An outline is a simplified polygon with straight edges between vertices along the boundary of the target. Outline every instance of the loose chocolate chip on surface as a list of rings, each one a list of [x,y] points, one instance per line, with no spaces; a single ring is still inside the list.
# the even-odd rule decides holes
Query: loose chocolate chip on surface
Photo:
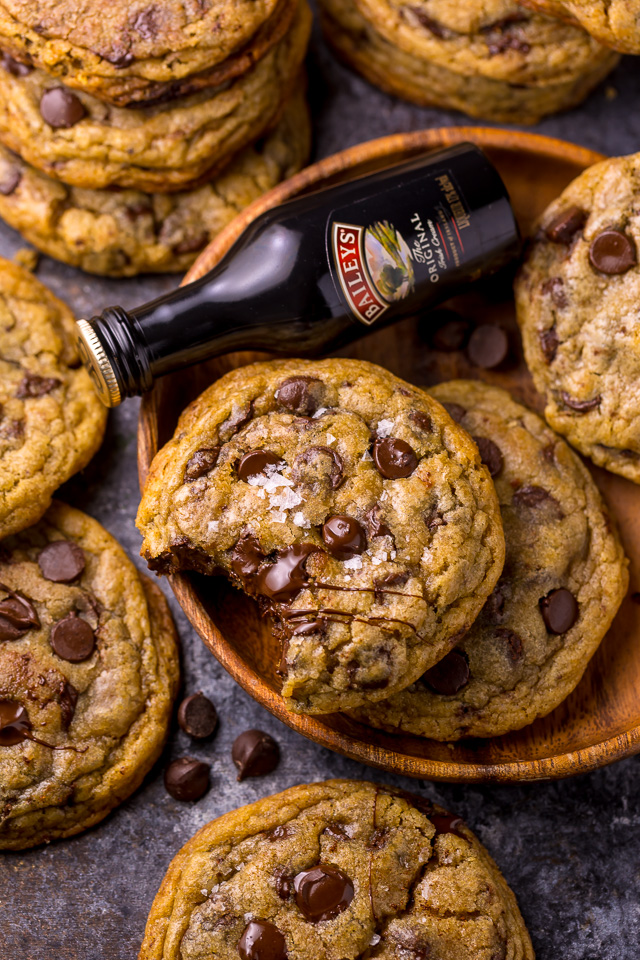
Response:
[[[238,944],[238,952],[241,960],[287,960],[286,940],[277,927],[267,921],[251,921],[245,928]]]
[[[352,881],[344,872],[329,864],[319,864],[314,868],[300,872],[294,879],[295,898],[298,907],[308,921],[317,922],[328,920],[333,918],[345,910],[353,900],[354,888]]]
[[[245,579],[251,577],[256,574],[265,556],[260,547],[260,544],[256,537],[251,534],[245,534],[238,542],[233,551],[231,559],[231,567],[233,572],[241,579]]]
[[[210,737],[214,732],[218,723],[218,716],[214,704],[201,691],[185,698],[180,705],[178,712],[178,722],[182,730],[190,736],[197,739],[204,739]]]
[[[555,358],[559,343],[559,339],[555,327],[553,327],[548,330],[539,331],[538,336],[541,349],[547,363],[551,363]]]
[[[31,629],[39,627],[40,623],[38,615],[30,600],[22,595],[11,590],[4,585],[0,583],[0,589],[5,591],[10,595],[0,602],[0,643],[18,639]]]
[[[206,792],[209,786],[209,779],[210,765],[190,757],[182,757],[171,762],[165,770],[164,775],[164,784],[167,791],[174,799],[182,801],[194,801],[200,799]]]
[[[545,235],[551,242],[561,244],[569,244],[573,238],[582,228],[586,222],[587,216],[585,211],[575,206],[572,206],[563,211],[556,216],[547,227],[545,231]]]
[[[264,776],[272,772],[279,763],[280,753],[278,744],[270,735],[263,731],[252,729],[240,734],[235,740],[232,747],[232,759],[238,771],[237,780],[241,781],[248,777],[255,777]]]
[[[402,439],[390,437],[376,440],[373,449],[373,457],[375,465],[381,475],[388,479],[395,479],[408,478],[415,470],[418,465],[418,458],[412,447]]]
[[[38,564],[44,578],[54,583],[69,583],[77,579],[84,572],[86,561],[85,556],[81,547],[73,541],[59,540],[51,543],[41,550],[38,556]]]
[[[579,616],[579,605],[573,594],[567,588],[559,588],[551,591],[544,597],[540,599],[539,604],[543,619],[548,632],[558,635],[565,633],[575,624]]]
[[[602,401],[602,397],[599,395],[587,400],[581,400],[574,398],[564,391],[561,396],[563,404],[576,412],[585,413],[597,408]]]
[[[14,701],[6,699],[0,699],[0,746],[11,746],[22,742],[29,738],[31,723],[26,709],[20,704]]]
[[[497,444],[488,438],[483,437],[471,436],[478,448],[482,462],[488,468],[491,477],[496,477],[502,470],[504,463],[502,453]]]
[[[490,324],[482,324],[473,331],[467,347],[467,355],[470,362],[476,366],[486,369],[492,369],[505,362],[509,352],[509,342],[506,332],[500,327]]]
[[[4,196],[9,196],[15,192],[21,181],[22,177],[21,171],[16,167],[6,167],[0,174],[0,193]]]
[[[589,249],[589,260],[593,268],[607,275],[620,275],[637,265],[637,251],[633,239],[623,232],[615,229],[609,229],[603,231],[592,240]]]
[[[434,692],[447,696],[452,696],[468,683],[470,675],[468,660],[464,652],[454,649],[438,663],[423,674],[422,679]]]
[[[310,416],[314,414],[321,404],[321,396],[323,389],[323,383],[315,377],[300,377],[290,378],[282,382],[276,392],[276,400],[289,411],[304,416]]]
[[[184,481],[192,481],[198,479],[211,471],[217,462],[221,448],[218,446],[210,448],[204,448],[197,451],[194,454],[188,461],[186,465],[184,477]]]
[[[446,352],[454,352],[463,350],[467,343],[471,332],[471,325],[469,321],[460,318],[458,319],[453,319],[442,326],[434,332],[431,341],[433,348],[439,351]]]
[[[79,617],[74,612],[54,624],[51,632],[50,641],[51,646],[56,655],[69,662],[76,663],[86,660],[93,654],[95,646],[95,635],[93,629],[87,621]]]
[[[241,458],[237,466],[238,475],[241,480],[246,481],[255,476],[265,473],[265,468],[272,466],[277,467],[281,466],[284,462],[281,457],[270,451],[266,450],[254,450],[247,453]]]
[[[322,538],[330,554],[340,560],[347,560],[364,552],[367,542],[365,531],[359,522],[354,518],[344,515],[334,515],[325,522],[322,529]]]
[[[57,387],[61,385],[61,381],[55,377],[48,378],[30,374],[26,374],[19,384],[15,396],[20,399],[41,397],[47,394]]]
[[[79,98],[68,90],[62,87],[53,87],[43,93],[40,102],[40,113],[45,122],[55,129],[70,128],[86,117],[86,110]]]
[[[305,569],[305,562],[312,553],[319,549],[313,544],[304,543],[293,545],[280,551],[275,563],[264,563],[258,571],[256,588],[258,593],[280,603],[286,603],[294,599],[308,582],[308,575]]]

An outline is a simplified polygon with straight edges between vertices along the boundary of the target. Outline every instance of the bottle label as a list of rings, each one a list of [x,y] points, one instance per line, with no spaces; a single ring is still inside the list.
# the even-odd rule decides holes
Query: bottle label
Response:
[[[477,255],[479,242],[471,228],[471,213],[451,171],[440,169],[436,174],[423,173],[412,183],[404,182],[389,190],[382,199],[379,194],[363,201],[358,206],[363,213],[374,203],[378,214],[383,205],[389,208],[390,218],[354,223],[353,209],[334,211],[329,221],[327,238],[333,278],[354,316],[364,324],[371,325],[381,318],[390,307],[410,298],[417,288],[436,285],[456,274]]]

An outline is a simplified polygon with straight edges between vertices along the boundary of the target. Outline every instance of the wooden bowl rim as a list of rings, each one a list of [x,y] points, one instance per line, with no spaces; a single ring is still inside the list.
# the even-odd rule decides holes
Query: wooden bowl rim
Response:
[[[364,741],[326,725],[318,717],[292,713],[287,710],[281,697],[256,673],[250,669],[206,614],[188,577],[177,574],[167,577],[172,590],[195,630],[228,673],[259,703],[280,720],[312,741],[350,758],[387,771],[425,779],[450,782],[514,782],[556,779],[589,772],[640,752],[640,725],[586,747],[537,759],[511,761],[493,764],[435,760],[411,755]],[[219,260],[249,223],[262,212],[345,170],[376,159],[400,153],[449,145],[468,140],[481,146],[531,153],[546,159],[568,161],[586,167],[605,158],[602,154],[569,142],[533,133],[485,127],[442,127],[408,133],[399,133],[356,145],[311,165],[256,200],[232,221],[202,252],[183,280],[183,284],[199,279]],[[138,424],[138,467],[140,486],[143,490],[151,461],[157,449],[157,387],[143,397]]]

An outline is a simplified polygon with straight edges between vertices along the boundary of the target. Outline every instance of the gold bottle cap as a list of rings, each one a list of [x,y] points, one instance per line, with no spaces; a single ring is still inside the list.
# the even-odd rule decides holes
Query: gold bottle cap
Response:
[[[110,362],[97,335],[90,323],[82,319],[76,321],[78,335],[77,344],[81,360],[88,371],[100,400],[108,407],[114,407],[123,402],[118,382]]]

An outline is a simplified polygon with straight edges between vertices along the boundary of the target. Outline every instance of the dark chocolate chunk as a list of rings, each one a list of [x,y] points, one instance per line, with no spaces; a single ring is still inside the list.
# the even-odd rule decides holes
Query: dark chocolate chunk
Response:
[[[287,960],[286,942],[282,933],[269,921],[251,921],[245,928],[237,946],[239,957],[243,960]]]
[[[464,826],[464,821],[459,817],[453,814],[447,813],[439,813],[433,812],[428,815],[430,820],[434,826],[436,830],[435,836],[451,833],[457,835],[463,839],[466,839],[460,829]]]
[[[196,451],[188,461],[186,465],[184,477],[184,481],[193,481],[209,473],[217,463],[221,447],[216,445],[215,447],[205,448]]]
[[[373,457],[375,465],[381,475],[388,479],[395,479],[408,478],[414,472],[418,465],[418,458],[412,447],[405,441],[398,438],[389,437],[382,439],[377,439],[374,444],[373,451]]]
[[[491,476],[496,477],[502,470],[504,463],[502,452],[495,442],[485,437],[471,436],[478,448],[482,462],[488,469]]]
[[[270,773],[277,767],[280,757],[280,751],[277,742],[267,733],[259,730],[251,729],[239,735],[235,740],[232,747],[232,759],[238,771],[237,780],[241,781],[248,777],[255,777],[264,776]]]
[[[25,63],[18,61],[5,52],[0,53],[0,64],[5,71],[15,77],[24,77],[32,73],[33,67]]]
[[[207,244],[210,237],[209,233],[204,230],[194,235],[186,237],[179,242],[173,245],[171,249],[174,254],[179,255],[196,252],[203,249]]]
[[[55,129],[64,129],[72,127],[79,122],[86,116],[87,112],[81,100],[69,90],[63,87],[53,87],[44,92],[40,100],[40,112],[42,117],[48,125]]]
[[[280,825],[267,832],[265,836],[271,843],[281,839],[285,839],[292,835],[293,831],[289,825]]]
[[[21,171],[16,167],[6,167],[0,174],[0,194],[4,196],[9,196],[15,192],[21,181],[22,177]]]
[[[364,519],[367,526],[368,535],[370,539],[374,539],[378,537],[393,536],[392,532],[386,523],[380,519],[381,509],[378,503],[367,512]]]
[[[280,551],[275,562],[263,564],[258,571],[256,588],[258,593],[280,603],[287,603],[294,599],[308,582],[308,575],[305,568],[305,563],[311,553],[315,552],[319,549],[313,544],[307,543],[293,545]]]
[[[41,550],[38,556],[38,564],[44,578],[54,583],[69,583],[77,579],[84,571],[86,562],[84,553],[81,547],[73,541],[59,540],[49,544]]]
[[[285,464],[281,457],[270,451],[261,449],[250,451],[241,458],[237,465],[237,472],[240,479],[244,481],[248,481],[252,477],[265,473],[265,468],[269,466],[279,467]]]
[[[301,872],[294,878],[294,884],[296,904],[306,919],[313,923],[332,919],[344,911],[350,904],[354,896],[354,887],[350,878],[342,871],[331,865],[322,863],[310,869]]]
[[[432,421],[428,414],[422,411],[412,410],[409,414],[409,420],[419,428],[422,432],[427,434],[432,431]]]
[[[455,32],[446,27],[438,21],[427,14],[422,8],[417,6],[407,5],[407,9],[410,10],[422,26],[439,39],[447,39],[452,37]]]
[[[547,330],[539,331],[538,335],[541,349],[547,363],[551,363],[555,357],[559,343],[559,339],[555,327],[553,327]]]
[[[389,828],[381,828],[373,831],[372,835],[367,844],[367,847],[371,850],[379,850],[384,848],[388,841],[390,834]]]
[[[516,14],[511,17],[506,17],[482,28],[482,32],[486,35],[486,39],[489,56],[495,56],[510,50],[526,55],[530,50],[530,44],[525,40],[523,35],[513,31],[513,27],[529,20],[525,15]]]
[[[549,633],[558,635],[566,633],[576,622],[579,616],[579,605],[573,594],[567,588],[559,588],[551,591],[544,597],[539,600],[540,611],[546,627]]]
[[[190,757],[182,757],[171,762],[165,770],[164,775],[164,784],[167,791],[174,799],[182,801],[195,801],[200,799],[206,792],[209,786],[210,765]]]
[[[507,647],[507,653],[512,662],[517,662],[522,659],[523,653],[523,642],[521,637],[516,633],[506,628],[497,628],[494,633],[498,638],[504,641]]]
[[[618,275],[623,274],[637,265],[637,251],[633,239],[623,232],[615,229],[607,229],[598,234],[592,241],[589,248],[589,261],[594,269],[607,275]]]
[[[277,896],[282,900],[285,901],[289,900],[293,889],[293,877],[281,870],[274,874],[274,884]]]
[[[281,383],[276,392],[276,400],[288,410],[302,416],[312,416],[321,405],[322,398],[324,391],[324,384],[316,378],[300,376],[287,379]]]
[[[602,397],[599,395],[587,400],[580,400],[574,397],[563,391],[561,395],[563,404],[576,412],[585,413],[597,408],[602,401]]]
[[[499,586],[497,586],[488,598],[483,609],[483,613],[495,620],[500,621],[504,614],[505,598]]]
[[[31,601],[23,595],[8,588],[4,584],[0,584],[0,589],[5,591],[10,595],[0,602],[0,643],[18,639],[31,629],[40,627],[40,623],[38,615]]]
[[[139,35],[143,40],[154,40],[158,34],[159,28],[158,19],[159,9],[153,4],[133,14],[130,21],[131,29]]]
[[[76,663],[86,660],[93,654],[95,646],[95,634],[89,623],[72,612],[68,616],[54,624],[50,637],[50,645],[57,656],[69,662]]]
[[[253,415],[253,400],[244,407],[238,409],[236,405],[227,419],[219,426],[218,433],[223,442],[227,442],[245,425],[250,421]]]
[[[61,381],[55,377],[47,378],[27,373],[20,382],[16,391],[16,397],[20,399],[41,397],[52,391],[52,390],[61,385]]]
[[[344,515],[334,515],[325,522],[322,529],[322,538],[330,554],[342,561],[347,560],[364,552],[367,546],[366,534],[361,524],[354,518]]]
[[[68,681],[61,683],[61,688],[59,694],[59,699],[61,715],[61,722],[62,728],[66,731],[69,727],[74,716],[78,698],[78,690]]]
[[[563,279],[557,276],[547,279],[541,286],[541,293],[550,297],[553,303],[560,309],[565,308],[568,304],[568,300]]]
[[[257,573],[261,563],[263,562],[265,556],[260,547],[259,540],[252,534],[249,533],[244,535],[234,548],[231,559],[231,566],[232,570],[239,578],[244,580],[253,576]]]
[[[468,660],[466,655],[463,651],[455,649],[449,653],[438,663],[423,674],[422,681],[436,693],[447,696],[452,696],[465,686],[469,682],[470,674]]]
[[[218,716],[214,704],[201,691],[189,696],[182,701],[178,710],[178,722],[182,730],[190,736],[197,739],[204,739],[210,737],[214,732],[218,723]]]
[[[507,359],[509,352],[509,342],[506,332],[500,327],[490,324],[481,324],[472,332],[467,348],[467,355],[470,362],[476,366],[486,369],[492,369],[501,365]]]
[[[433,531],[444,525],[448,524],[440,512],[436,504],[431,511],[423,515],[425,524],[429,530]]]
[[[311,446],[296,458],[294,471],[295,477],[304,482],[313,482],[326,476],[326,470],[322,470],[323,462],[328,462],[329,468],[328,477],[332,489],[338,489],[344,480],[343,471],[343,460],[337,452],[325,446]],[[304,471],[304,467],[309,468]]]
[[[513,503],[519,506],[525,506],[535,509],[546,503],[552,502],[556,503],[555,498],[545,489],[536,485],[523,485],[516,490],[513,495]]]
[[[15,701],[0,698],[0,746],[12,746],[30,739],[31,723],[26,709],[20,704]]]
[[[456,319],[452,319],[437,329],[433,334],[431,341],[433,348],[439,351],[446,352],[454,352],[463,350],[467,343],[471,332],[472,326],[470,322],[461,318]]]
[[[323,633],[325,629],[325,624],[320,620],[313,620],[309,621],[305,621],[294,628],[291,634],[296,636]]]
[[[459,423],[465,416],[467,412],[465,408],[456,403],[448,402],[442,403],[442,405],[452,419]]]
[[[576,206],[572,206],[556,215],[546,229],[545,232],[547,239],[554,243],[563,244],[569,244],[573,238],[583,227],[587,218],[586,212]]]
[[[349,835],[344,827],[337,823],[331,823],[321,832],[325,835],[329,836],[334,839],[341,841],[350,839]]]

